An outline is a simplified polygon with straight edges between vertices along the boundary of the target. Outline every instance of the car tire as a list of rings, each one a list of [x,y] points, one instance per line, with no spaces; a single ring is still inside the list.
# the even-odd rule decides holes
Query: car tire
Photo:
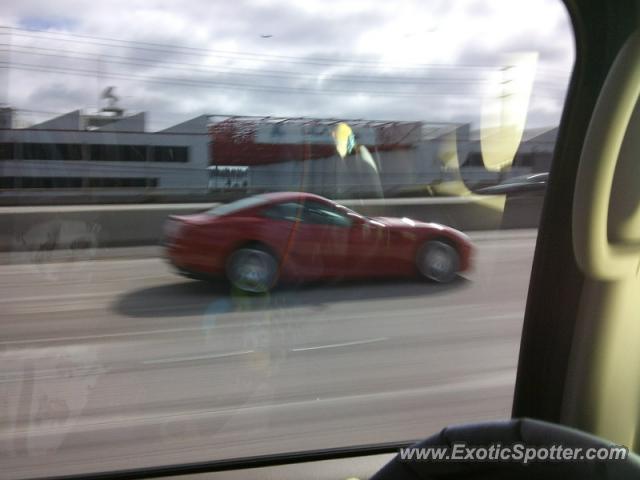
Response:
[[[227,277],[232,286],[249,293],[265,293],[276,285],[278,273],[278,263],[276,258],[266,249],[259,246],[252,246],[238,249],[231,254],[226,265],[226,271]]]
[[[447,283],[453,281],[457,276],[460,264],[460,257],[458,252],[455,247],[445,241],[437,240],[432,240],[427,242],[420,248],[416,257],[416,265],[419,272],[424,278],[440,283]]]

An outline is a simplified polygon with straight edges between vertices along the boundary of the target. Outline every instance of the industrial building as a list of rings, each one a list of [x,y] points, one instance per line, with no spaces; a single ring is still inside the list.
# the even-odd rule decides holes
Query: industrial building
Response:
[[[137,200],[152,195],[200,196],[230,190],[247,193],[276,190],[306,190],[334,197],[371,196],[372,176],[350,157],[340,158],[336,153],[331,131],[342,119],[253,117],[202,115],[160,131],[147,132],[145,112],[128,114],[113,104],[93,115],[76,110],[25,128],[14,128],[14,111],[9,108],[0,109],[0,198],[27,198],[34,193],[59,196],[84,194],[128,197],[135,193]],[[376,179],[385,195],[392,195],[410,186],[431,184],[449,179],[452,173],[443,159],[443,152],[451,148],[453,139],[463,178],[470,183],[498,181],[497,174],[484,169],[479,141],[465,124],[434,124],[423,122],[404,122],[361,120],[346,120],[353,130],[356,142],[370,152]],[[546,171],[551,159],[556,129],[527,131],[513,163],[513,174]]]

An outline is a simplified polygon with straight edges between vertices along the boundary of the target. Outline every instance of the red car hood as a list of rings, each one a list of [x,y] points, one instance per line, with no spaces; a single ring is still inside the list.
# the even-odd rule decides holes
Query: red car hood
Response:
[[[211,215],[204,213],[194,213],[196,214],[180,215],[170,215],[169,218],[170,220],[177,221],[183,223],[195,225],[209,223],[214,217]]]
[[[370,217],[369,220],[375,222],[382,224],[389,227],[416,228],[423,228],[427,227],[437,229],[448,229],[448,227],[435,223],[431,223],[423,222],[405,217],[400,218],[396,217]]]
[[[409,230],[416,229],[438,231],[448,236],[456,238],[464,242],[470,242],[469,237],[463,233],[455,229],[438,223],[424,222],[404,217],[400,218],[394,217],[370,217],[369,221],[376,223],[395,229]]]

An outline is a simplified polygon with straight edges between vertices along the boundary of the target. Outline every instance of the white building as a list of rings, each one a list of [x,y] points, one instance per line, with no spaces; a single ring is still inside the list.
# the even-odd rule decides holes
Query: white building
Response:
[[[145,132],[145,113],[131,115],[102,113],[89,116],[77,110],[29,127],[14,129],[10,110],[4,110],[3,126],[0,130],[0,187],[3,191],[33,189],[121,189],[137,188],[188,189],[206,191],[208,184],[208,147],[207,116],[201,116],[158,132]]]

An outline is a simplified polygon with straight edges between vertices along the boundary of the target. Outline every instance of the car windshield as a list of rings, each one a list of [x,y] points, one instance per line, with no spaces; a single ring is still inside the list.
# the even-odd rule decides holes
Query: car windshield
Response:
[[[519,179],[537,179],[550,169],[574,56],[573,31],[562,0],[397,0],[286,0],[57,2],[5,2],[0,10],[0,409],[0,477],[22,479],[110,471],[417,440],[449,424],[507,418],[510,413],[527,291],[545,188],[480,190]],[[256,206],[250,215],[232,215]]]

